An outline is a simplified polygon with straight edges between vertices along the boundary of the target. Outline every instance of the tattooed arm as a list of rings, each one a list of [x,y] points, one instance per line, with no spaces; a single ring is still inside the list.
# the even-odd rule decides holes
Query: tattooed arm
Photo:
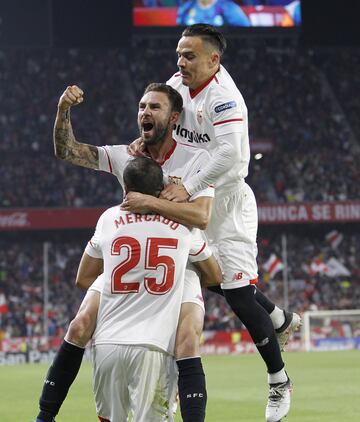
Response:
[[[56,157],[76,165],[95,169],[99,168],[98,150],[96,146],[78,142],[76,140],[72,129],[70,117],[70,108],[75,105],[80,104],[83,100],[83,91],[76,86],[67,87],[67,88],[60,98],[58,105],[58,109],[55,122],[53,137],[55,152]]]

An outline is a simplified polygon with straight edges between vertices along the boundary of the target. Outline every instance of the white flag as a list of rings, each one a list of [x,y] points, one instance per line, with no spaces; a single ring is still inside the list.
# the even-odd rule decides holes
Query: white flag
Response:
[[[269,274],[271,280],[277,273],[283,269],[283,265],[281,261],[275,254],[271,254],[269,258],[263,265],[263,269]]]
[[[351,274],[349,270],[337,259],[335,257],[331,257],[326,263],[327,269],[328,269],[326,275],[329,277],[346,276],[350,276]]]

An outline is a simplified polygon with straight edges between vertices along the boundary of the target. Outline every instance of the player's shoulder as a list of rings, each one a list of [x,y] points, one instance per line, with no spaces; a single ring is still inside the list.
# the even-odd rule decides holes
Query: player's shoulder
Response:
[[[214,77],[212,83],[210,87],[210,97],[215,98],[221,97],[222,98],[238,98],[244,100],[239,90],[234,81],[230,75],[227,71],[224,66],[221,65],[218,73]]]
[[[101,148],[108,152],[112,153],[116,153],[129,154],[127,153],[128,149],[128,145],[122,144],[118,144],[120,145],[104,145],[97,148]]]
[[[106,220],[115,218],[121,214],[125,212],[121,210],[120,205],[121,204],[119,204],[112,207],[106,209],[101,215],[99,219],[99,220],[106,221]]]
[[[178,90],[182,85],[182,81],[180,72],[175,72],[172,77],[167,80],[166,84],[172,86],[173,88]]]

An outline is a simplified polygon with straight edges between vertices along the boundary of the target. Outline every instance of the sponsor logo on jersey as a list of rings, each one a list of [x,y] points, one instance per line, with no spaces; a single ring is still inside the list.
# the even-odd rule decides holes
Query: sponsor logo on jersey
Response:
[[[173,176],[168,176],[168,183],[170,184],[174,184],[179,185],[183,182],[180,181],[182,180],[181,177]]]
[[[233,281],[240,280],[243,278],[243,273],[241,272],[237,273],[234,274],[232,279]]]
[[[175,129],[176,135],[177,135],[185,139],[187,142],[192,143],[203,143],[210,142],[210,138],[208,134],[200,134],[195,131],[191,131],[179,125],[175,125]]]
[[[204,110],[200,109],[198,110],[197,111],[197,115],[196,115],[198,123],[201,124],[203,119],[203,111]]]
[[[223,111],[229,109],[234,108],[238,105],[237,104],[235,101],[232,101],[216,106],[215,109],[214,109],[216,113],[219,113]]]

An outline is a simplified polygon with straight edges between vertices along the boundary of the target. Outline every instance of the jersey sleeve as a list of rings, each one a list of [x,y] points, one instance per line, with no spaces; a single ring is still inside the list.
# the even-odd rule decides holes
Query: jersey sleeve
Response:
[[[127,163],[131,158],[127,151],[127,145],[117,145],[115,146],[106,146],[98,147],[99,157],[99,170],[111,173],[115,175],[122,180],[123,171]]]
[[[191,196],[210,185],[216,185],[217,180],[225,173],[229,171],[235,164],[243,159],[241,156],[242,146],[245,130],[247,133],[247,112],[245,104],[241,96],[237,95],[232,96],[231,91],[219,88],[211,97],[212,98],[206,108],[206,112],[208,115],[214,128],[216,143],[217,145],[212,155],[202,170],[184,182],[184,187]]]
[[[202,261],[207,259],[213,254],[210,248],[207,244],[206,238],[204,234],[201,230],[197,229],[192,229],[192,236],[190,249],[189,256],[189,261],[192,262]]]
[[[94,258],[103,259],[103,255],[101,245],[100,239],[101,239],[102,228],[104,219],[104,214],[106,213],[103,213],[98,220],[94,234],[90,240],[89,241],[85,249],[85,252],[90,256]]]
[[[187,178],[191,178],[193,176],[199,174],[206,165],[210,158],[210,154],[205,150],[200,150],[199,148],[198,152],[190,166],[187,172]],[[214,184],[210,184],[206,185],[202,189],[196,192],[191,196],[189,200],[192,201],[200,197],[209,197],[213,198],[215,194]]]
[[[207,105],[206,110],[214,128],[216,138],[219,136],[229,133],[243,133],[244,130],[247,130],[247,110],[243,99],[239,93],[235,95],[228,89],[221,87],[212,91],[211,99]]]

